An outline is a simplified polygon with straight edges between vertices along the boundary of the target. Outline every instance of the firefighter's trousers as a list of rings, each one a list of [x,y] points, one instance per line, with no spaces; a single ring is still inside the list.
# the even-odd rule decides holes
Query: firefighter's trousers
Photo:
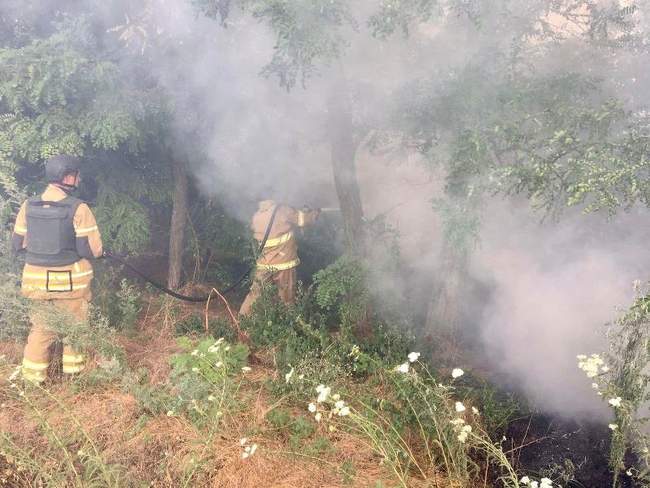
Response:
[[[72,319],[82,322],[88,321],[88,298],[80,298],[49,300],[34,300],[37,308],[29,315],[32,325],[24,352],[22,367],[22,374],[26,380],[36,383],[40,383],[46,379],[48,368],[50,364],[53,344],[59,339],[58,335],[47,327],[43,312],[49,307],[55,307],[69,314]],[[62,358],[63,374],[73,374],[82,371],[85,366],[85,358],[80,352],[73,349],[69,345],[64,345]]]
[[[240,308],[240,315],[246,315],[250,314],[253,304],[260,296],[265,285],[273,283],[277,288],[279,297],[284,304],[293,304],[295,300],[297,273],[295,267],[287,270],[275,271],[259,268],[256,270],[251,289]]]

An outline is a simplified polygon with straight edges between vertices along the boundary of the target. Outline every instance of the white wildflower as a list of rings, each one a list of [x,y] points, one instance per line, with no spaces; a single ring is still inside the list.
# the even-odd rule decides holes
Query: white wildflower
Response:
[[[334,400],[336,402],[340,400],[340,394],[335,394],[331,396],[332,400]]]
[[[316,413],[314,417],[316,422],[320,422],[322,418],[322,415],[319,411],[318,413]]]
[[[319,391],[317,387],[318,392],[317,403],[321,403],[326,401],[328,398],[331,392],[331,388],[329,387],[324,387],[323,385],[319,385],[319,386],[323,386]]]
[[[348,416],[350,413],[350,408],[347,406],[343,406],[345,407],[341,408],[338,414],[340,416]]]
[[[218,368],[219,368],[223,366],[223,362],[221,361],[217,361],[219,362],[215,363],[215,367]]]
[[[459,413],[465,412],[466,408],[462,402],[457,401],[455,404],[455,411]]]
[[[213,402],[217,399],[212,395],[209,395],[207,399],[209,402]]]
[[[229,346],[227,346],[223,349],[227,352],[229,351],[231,347]]]
[[[610,423],[609,425],[608,423],[608,428],[613,431],[617,430],[618,429],[618,425],[616,424]]]
[[[252,369],[251,367],[245,366],[241,368],[242,372],[246,373],[251,371]]]
[[[451,420],[450,423],[455,426],[457,426],[465,424],[465,420],[461,418],[458,418]]]
[[[610,372],[609,371],[610,368],[607,366],[602,366],[601,371],[604,373]]]
[[[345,402],[342,400],[337,400],[335,404],[335,408],[340,409],[341,409],[345,406]]]
[[[198,349],[196,349],[192,351],[191,354],[193,356],[197,356],[199,352]]]
[[[174,414],[173,410],[169,410],[166,415],[169,417],[174,416]]]
[[[530,487],[531,488],[539,488],[539,483],[536,481],[531,481],[529,485]]]
[[[308,411],[312,413],[315,413],[317,409],[316,405],[313,403],[309,403],[308,407]]]
[[[452,378],[456,379],[464,375],[464,371],[460,368],[454,368],[452,371]]]
[[[199,368],[197,367],[192,367],[191,371],[197,373],[195,372],[199,372]]]
[[[551,488],[553,484],[552,480],[548,478],[541,478],[540,483],[540,488]]]
[[[479,410],[475,407],[471,407],[472,411],[472,412],[474,415],[478,415],[480,414]]]
[[[617,397],[609,400],[608,403],[612,406],[616,408],[621,406],[622,399],[621,397]]]
[[[395,368],[395,371],[406,374],[409,370],[409,364],[408,362],[400,365]]]
[[[21,367],[19,366],[14,369],[14,370],[8,378],[8,381],[12,382],[17,378],[21,371]]]
[[[603,359],[597,354],[592,354],[591,356],[587,357],[583,355],[578,355],[578,367],[585,372],[587,377],[592,378],[599,374],[599,367],[608,368],[604,364]]]
[[[527,476],[523,476],[520,481],[520,483],[524,485],[528,485],[530,482],[530,478]]]
[[[243,446],[248,443],[248,438],[246,437],[242,437],[244,438],[241,438],[239,442],[241,447],[242,446]]]
[[[242,459],[245,459],[253,455],[257,449],[258,445],[257,444],[253,444],[250,446],[246,446],[243,453],[242,454]]]
[[[416,352],[411,352],[408,354],[408,358],[409,362],[413,363],[417,361],[421,354],[422,353]]]
[[[626,472],[626,475],[631,476],[629,477],[633,476],[633,474],[632,469],[628,469]]]
[[[292,366],[289,372],[285,374],[285,383],[289,383],[295,371],[293,367]]]

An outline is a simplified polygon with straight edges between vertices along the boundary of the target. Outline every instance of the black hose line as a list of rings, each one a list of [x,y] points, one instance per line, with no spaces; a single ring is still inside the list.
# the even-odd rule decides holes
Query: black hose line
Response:
[[[160,283],[155,281],[138,269],[129,263],[121,256],[119,256],[109,251],[105,251],[103,256],[119,263],[123,265],[144,280],[162,292],[180,300],[196,303],[206,302],[210,298],[210,294],[203,296],[196,297],[184,295],[176,292],[172,290]],[[256,257],[260,256],[265,246],[270,234],[279,207],[277,204],[274,209],[264,235],[263,239],[260,244]],[[256,265],[251,265],[241,276],[236,282],[221,292],[223,294],[229,293],[239,286],[249,275]]]

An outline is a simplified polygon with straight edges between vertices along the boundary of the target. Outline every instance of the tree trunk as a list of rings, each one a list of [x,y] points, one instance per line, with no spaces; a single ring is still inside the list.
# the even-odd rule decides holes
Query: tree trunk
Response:
[[[460,309],[466,277],[467,257],[465,252],[454,249],[450,243],[445,243],[440,253],[440,265],[437,272],[439,279],[439,284],[434,288],[427,312],[426,323],[426,330],[428,335],[433,337],[441,335],[447,337],[453,337],[460,323]]]
[[[360,256],[364,255],[364,244],[363,211],[355,163],[356,145],[353,135],[353,125],[348,93],[343,83],[337,85],[332,89],[328,102],[328,120],[331,149],[331,160],[334,180],[342,215],[347,251],[354,255]]]
[[[363,211],[358,180],[356,170],[355,158],[357,146],[353,133],[353,124],[348,90],[344,83],[339,83],[331,90],[328,102],[328,120],[331,149],[331,159],[334,181],[342,216],[347,252],[352,255],[361,258],[365,257],[366,251],[365,233],[363,222]],[[366,338],[372,335],[370,320],[371,314],[370,303],[361,312],[356,325],[356,332],[357,336]]]
[[[172,214],[171,218],[169,242],[169,258],[167,286],[171,289],[176,289],[180,287],[185,237],[185,231],[187,223],[188,207],[188,178],[186,168],[184,163],[175,159],[173,162],[173,174],[174,184]]]

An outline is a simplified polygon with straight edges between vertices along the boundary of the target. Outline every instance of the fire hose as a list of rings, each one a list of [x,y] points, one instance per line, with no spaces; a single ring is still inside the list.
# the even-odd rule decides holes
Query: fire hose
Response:
[[[197,303],[206,302],[210,299],[210,294],[203,296],[190,296],[181,294],[173,290],[154,280],[137,268],[126,261],[125,256],[121,256],[110,251],[105,251],[102,257],[110,259],[124,266],[145,281],[164,293],[180,300]],[[264,235],[257,252],[258,257],[263,251],[270,234],[279,206],[277,204],[274,209]],[[252,265],[242,274],[238,280],[223,291],[222,294],[229,293],[239,286],[249,275],[256,265]]]

